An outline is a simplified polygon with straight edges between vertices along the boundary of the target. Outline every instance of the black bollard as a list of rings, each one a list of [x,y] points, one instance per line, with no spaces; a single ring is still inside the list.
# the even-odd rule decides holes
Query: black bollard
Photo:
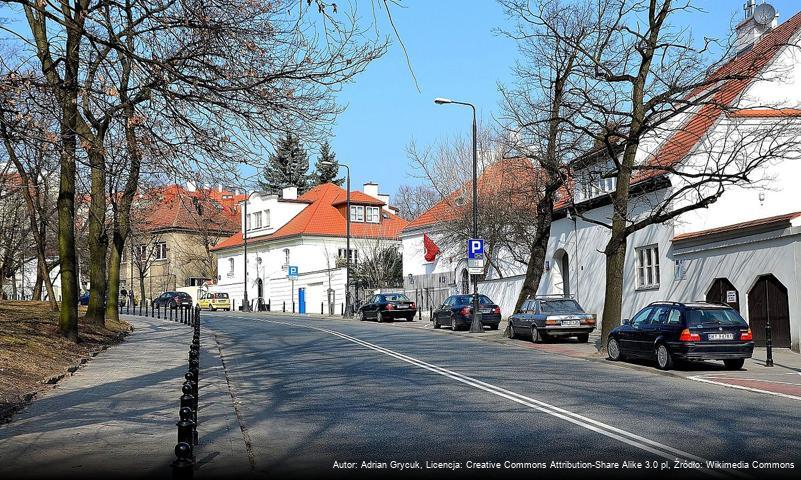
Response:
[[[126,309],[126,313],[129,314],[130,312],[130,305],[127,301],[125,305]]]
[[[282,312],[285,313],[286,311],[286,301],[283,301],[283,303]]]
[[[773,347],[772,342],[772,329],[770,320],[769,318],[765,326],[766,352],[766,367],[774,367],[773,353],[772,351]]]
[[[161,319],[161,306],[159,305],[155,308],[157,308],[157,318],[160,319]]]
[[[292,305],[292,313],[295,313],[295,303],[293,300]]]
[[[268,301],[266,308],[268,312],[271,311],[271,301],[269,298]]]
[[[179,412],[180,420],[175,424],[178,428],[178,441],[175,448],[176,460],[172,465],[174,473],[179,473],[187,476],[187,478],[191,477],[194,463],[194,458],[192,445],[193,443],[193,433],[194,423],[192,420],[192,410],[188,407],[182,407]]]
[[[321,315],[325,314],[324,313],[324,302],[321,302]]]

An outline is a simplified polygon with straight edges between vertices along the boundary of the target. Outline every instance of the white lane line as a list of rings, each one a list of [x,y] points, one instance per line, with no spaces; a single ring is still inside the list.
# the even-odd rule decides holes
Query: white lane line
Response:
[[[700,382],[731,388],[776,396],[796,400],[801,400],[801,397],[793,395],[778,392],[774,392],[755,388],[713,381],[699,376],[690,376],[689,379]]]
[[[481,390],[526,406],[627,444],[669,460],[698,461],[704,466],[708,460],[601,422],[532,398],[502,388],[476,379],[420,360],[337,331],[307,325],[263,319],[266,322],[294,327],[300,327],[315,330],[338,337],[446,377]],[[746,478],[751,478],[739,472],[727,470],[715,471],[703,468],[702,472],[718,477],[731,476]]]

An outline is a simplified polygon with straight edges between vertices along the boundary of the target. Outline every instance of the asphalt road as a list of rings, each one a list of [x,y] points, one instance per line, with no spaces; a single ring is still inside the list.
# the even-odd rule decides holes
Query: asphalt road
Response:
[[[410,474],[417,476],[467,475],[572,477],[592,472],[605,476],[687,477],[734,476],[797,478],[801,464],[801,415],[796,401],[694,382],[678,378],[561,356],[512,345],[504,345],[433,331],[366,322],[204,311],[204,328],[213,332],[224,359],[253,473],[336,476]],[[706,461],[743,462],[750,468],[706,470]],[[364,469],[361,462],[377,462],[379,469]],[[643,462],[639,467],[625,468],[624,462]],[[391,461],[411,463],[402,471]]]

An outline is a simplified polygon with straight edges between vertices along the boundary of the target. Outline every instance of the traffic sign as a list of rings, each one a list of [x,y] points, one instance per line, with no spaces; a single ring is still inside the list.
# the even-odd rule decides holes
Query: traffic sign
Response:
[[[468,273],[471,275],[480,275],[484,273],[484,271],[483,267],[468,267]]]
[[[484,239],[468,239],[467,245],[468,259],[482,258],[484,253]]]
[[[299,276],[299,270],[297,266],[288,266],[288,278],[291,280],[297,280]]]

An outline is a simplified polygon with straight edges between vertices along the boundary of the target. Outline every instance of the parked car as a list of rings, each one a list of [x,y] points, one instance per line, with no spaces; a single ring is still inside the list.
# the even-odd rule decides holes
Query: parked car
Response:
[[[434,328],[438,329],[443,325],[448,325],[455,331],[464,328],[469,328],[472,323],[473,317],[473,295],[468,294],[466,295],[454,295],[447,298],[443,304],[433,312],[431,320]],[[484,295],[479,295],[479,307],[481,314],[481,320],[482,326],[487,326],[493,330],[497,330],[501,319],[501,308],[488,297]]]
[[[722,360],[728,369],[736,370],[742,368],[745,359],[752,356],[754,345],[752,333],[748,325],[739,313],[728,305],[704,303],[655,302],[640,311],[630,320],[626,319],[609,334],[607,348],[610,360],[623,360],[630,357],[655,359],[659,368],[665,370],[670,369],[676,359],[687,360]]]
[[[193,307],[193,302],[192,297],[188,294],[184,292],[169,291],[163,293],[152,302],[152,307],[168,307],[172,309],[177,309],[179,305],[185,307]]]
[[[374,319],[378,322],[382,322],[385,320],[402,318],[408,321],[413,321],[417,311],[416,305],[405,295],[401,293],[388,293],[384,294],[377,294],[370,297],[359,307],[357,311],[362,321],[370,319]]]
[[[200,294],[200,297],[197,304],[201,309],[206,309],[211,311],[222,310],[231,311],[231,305],[228,293],[211,293],[205,292]]]
[[[585,312],[576,300],[562,295],[558,296],[542,296],[526,300],[522,305],[520,311],[509,317],[509,328],[508,333],[510,338],[515,338],[519,336],[530,336],[532,342],[547,341],[555,337],[576,337],[578,341],[584,343],[588,341],[589,335],[596,327],[596,316]]]

